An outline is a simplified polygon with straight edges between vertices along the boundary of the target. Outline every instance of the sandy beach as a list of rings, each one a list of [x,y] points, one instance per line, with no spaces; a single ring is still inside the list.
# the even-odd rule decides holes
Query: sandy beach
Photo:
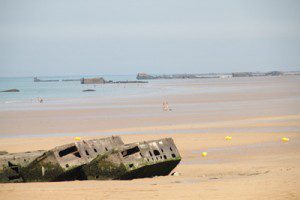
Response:
[[[162,92],[151,96],[144,95],[138,96],[123,96],[111,98],[91,98],[84,101],[69,101],[58,104],[52,104],[46,100],[44,104],[30,105],[25,109],[0,109],[0,150],[11,152],[17,152],[52,148],[58,145],[72,142],[75,136],[79,136],[83,139],[100,138],[109,135],[120,135],[126,143],[166,137],[173,137],[183,159],[174,171],[179,172],[180,176],[157,177],[127,181],[81,181],[46,183],[20,183],[0,184],[0,199],[156,199],[300,199],[300,98],[300,76],[286,76],[284,77],[267,77],[197,80],[174,80],[161,84],[159,88],[166,88],[175,92],[166,93]],[[172,111],[166,112],[162,111],[162,103],[167,100]],[[285,143],[281,141],[281,137],[287,137],[291,140]],[[232,136],[232,141],[224,140],[226,136]],[[208,152],[206,157],[200,156],[203,151]]]

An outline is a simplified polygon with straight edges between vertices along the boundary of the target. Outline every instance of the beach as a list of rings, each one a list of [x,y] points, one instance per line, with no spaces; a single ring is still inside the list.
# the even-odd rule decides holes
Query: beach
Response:
[[[44,199],[135,199],[139,198],[148,199],[300,199],[300,193],[300,108],[300,76],[280,76],[276,77],[255,77],[211,79],[152,81],[148,85],[120,86],[117,90],[125,90],[119,95],[92,95],[82,98],[54,99],[46,99],[42,104],[28,101],[2,105],[0,111],[0,150],[5,150],[9,152],[16,152],[46,149],[74,141],[75,135],[84,139],[99,138],[111,135],[120,135],[125,143],[168,137],[172,137],[182,157],[182,161],[174,170],[181,175],[138,179],[127,181],[82,181],[39,183],[18,183],[0,184],[0,199],[31,199],[35,198]],[[162,101],[167,101],[171,111],[162,111]],[[126,93],[127,87],[138,87],[138,93],[134,92]],[[290,138],[288,142],[281,142],[282,137]],[[225,140],[225,136],[232,136],[232,141]],[[201,156],[201,152],[208,152],[206,157]]]

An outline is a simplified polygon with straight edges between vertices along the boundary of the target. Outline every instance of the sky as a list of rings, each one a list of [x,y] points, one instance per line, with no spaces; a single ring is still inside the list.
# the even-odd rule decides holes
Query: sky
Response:
[[[48,0],[0,0],[0,76],[40,76],[104,74],[117,75],[135,74],[139,72],[154,74],[227,72],[248,71],[265,71],[278,70],[293,71],[300,70],[300,0],[158,0]]]

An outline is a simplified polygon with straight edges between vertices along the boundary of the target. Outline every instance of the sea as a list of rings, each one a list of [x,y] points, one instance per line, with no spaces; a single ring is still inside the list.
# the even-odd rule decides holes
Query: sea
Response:
[[[200,93],[204,94],[213,93],[240,92],[240,90],[249,90],[249,94],[253,90],[257,90],[264,86],[264,82],[273,77],[239,78],[227,78],[195,79],[166,79],[148,80],[148,83],[130,83],[108,84],[81,84],[80,81],[61,81],[64,79],[78,79],[85,78],[102,77],[106,80],[119,81],[136,81],[136,75],[94,75],[84,76],[81,75],[77,76],[42,76],[37,78],[44,80],[60,80],[57,82],[34,82],[34,77],[0,77],[0,91],[11,89],[17,89],[21,92],[0,92],[0,110],[6,110],[51,109],[56,106],[77,105],[81,106],[90,102],[99,101],[99,97],[103,101],[119,100],[139,97],[152,97],[156,96],[160,98],[166,97],[170,95],[187,93],[190,94]],[[39,99],[43,99],[43,106],[38,106]],[[87,89],[91,89],[96,90],[91,92],[82,92]],[[273,79],[280,79],[280,77],[276,77]],[[257,87],[252,84],[257,84]]]
[[[41,97],[48,104],[61,104],[73,101],[83,101],[94,98],[121,98],[125,97],[128,98],[138,96],[151,96],[157,94],[171,93],[176,90],[177,93],[180,88],[168,87],[167,80],[150,80],[149,83],[136,83],[104,84],[81,84],[80,81],[61,81],[64,79],[74,79],[98,77],[102,77],[106,80],[119,81],[136,81],[136,75],[92,75],[88,76],[42,76],[37,78],[44,80],[60,80],[57,82],[34,82],[34,77],[0,77],[0,91],[11,89],[17,89],[21,92],[0,92],[0,110],[25,109],[36,104]],[[93,92],[82,92],[87,89],[93,89]]]

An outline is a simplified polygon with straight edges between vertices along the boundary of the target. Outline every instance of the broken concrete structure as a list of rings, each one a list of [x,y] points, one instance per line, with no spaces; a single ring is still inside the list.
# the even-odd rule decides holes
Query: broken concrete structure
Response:
[[[19,153],[7,153],[0,155],[0,182],[23,182],[23,180],[20,173],[21,168],[26,166],[47,151],[41,150],[38,151],[27,152]]]
[[[106,138],[89,140],[85,141],[84,140],[56,147],[54,149],[47,151],[40,151],[11,154],[7,154],[0,156],[0,182],[19,182],[56,181],[80,179],[80,171],[78,168],[94,159],[95,157],[116,147],[124,144],[120,137],[116,136]]]
[[[49,151],[48,151],[25,167],[21,171],[21,176],[25,182],[44,181],[59,181],[68,180],[83,179],[83,178],[80,172],[80,167],[83,165],[88,163],[94,159],[98,156],[119,146],[124,144],[120,137],[113,136],[106,138],[89,140],[75,141],[77,142],[59,146]]]
[[[89,140],[83,140],[60,146],[48,151],[43,150],[30,152],[0,155],[0,182],[28,182],[57,181],[78,180],[97,179],[101,180],[110,179],[129,179],[167,175],[177,166],[181,159],[180,155],[174,143],[173,139],[169,138],[162,139],[129,144],[124,144],[119,135],[106,138]]]
[[[83,171],[87,179],[98,179],[102,180],[109,179],[129,179],[151,177],[158,176],[167,175],[177,166],[181,159],[181,157],[176,147],[172,138],[159,139],[161,140],[146,141],[138,143],[127,144],[119,147],[103,155],[100,155],[95,159],[86,165],[83,166]]]

